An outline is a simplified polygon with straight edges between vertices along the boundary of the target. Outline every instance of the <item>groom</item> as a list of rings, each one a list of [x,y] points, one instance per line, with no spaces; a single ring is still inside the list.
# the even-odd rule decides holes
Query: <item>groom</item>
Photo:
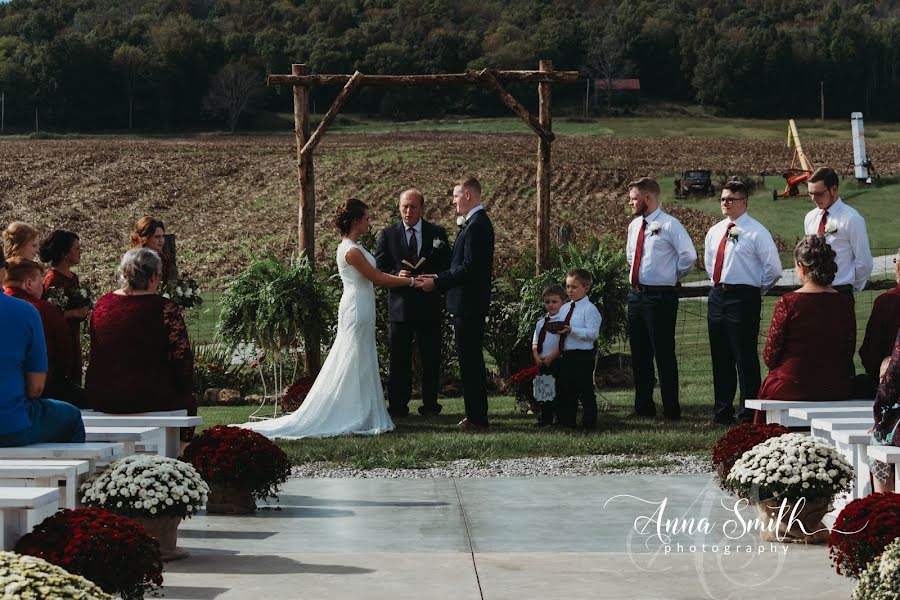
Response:
[[[404,287],[390,289],[388,297],[388,314],[390,338],[390,363],[388,383],[389,412],[394,419],[408,416],[412,384],[412,340],[415,335],[422,366],[422,404],[417,411],[427,417],[439,415],[442,406],[437,402],[441,356],[441,299],[439,294],[427,294],[419,290]],[[399,205],[401,221],[385,227],[380,234],[375,252],[378,270],[403,277],[411,277],[421,274],[432,274],[447,269],[450,251],[446,231],[441,227],[428,222],[423,219],[424,195],[416,189],[409,189],[400,194]]]
[[[465,223],[454,243],[450,269],[439,273],[433,277],[419,277],[417,285],[427,291],[437,290],[446,292],[447,311],[452,315],[457,350],[462,378],[466,417],[458,424],[463,431],[482,431],[488,428],[487,407],[486,374],[483,352],[483,340],[490,301],[494,246],[494,228],[481,203],[481,186],[477,179],[470,177],[458,182],[453,189],[453,200],[458,215],[465,217]]]

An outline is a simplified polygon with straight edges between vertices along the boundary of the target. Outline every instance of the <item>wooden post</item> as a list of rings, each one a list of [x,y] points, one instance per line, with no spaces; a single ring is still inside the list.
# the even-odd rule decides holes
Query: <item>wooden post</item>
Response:
[[[550,218],[551,153],[552,134],[538,137],[537,166],[536,182],[537,190],[536,223],[536,272],[539,274],[549,268]],[[539,124],[544,131],[550,133],[552,128],[551,113],[551,84],[547,82],[538,83],[539,109]],[[539,70],[543,72],[553,71],[552,61],[541,60],[539,64]]]
[[[305,86],[295,85],[293,89],[295,130],[299,187],[298,231],[299,239],[299,249],[308,259],[312,268],[315,268],[315,218],[316,214],[313,160],[312,152],[305,155],[301,152],[310,137],[309,88]],[[316,375],[321,367],[321,338],[319,328],[315,325],[304,332],[305,367],[308,375]],[[309,74],[305,64],[292,64],[291,72],[294,77]]]

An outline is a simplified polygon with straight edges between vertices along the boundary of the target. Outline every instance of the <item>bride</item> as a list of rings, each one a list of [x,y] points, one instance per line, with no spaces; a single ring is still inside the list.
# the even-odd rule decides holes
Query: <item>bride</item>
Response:
[[[270,420],[239,425],[272,438],[293,439],[311,437],[328,437],[346,434],[375,435],[394,430],[394,425],[386,410],[379,369],[375,338],[376,309],[373,285],[396,287],[415,285],[414,278],[392,276],[376,269],[374,257],[358,243],[358,239],[369,230],[369,217],[367,204],[352,197],[338,209],[335,223],[344,238],[338,247],[336,259],[344,290],[339,305],[337,335],[322,368],[302,405],[292,414]]]

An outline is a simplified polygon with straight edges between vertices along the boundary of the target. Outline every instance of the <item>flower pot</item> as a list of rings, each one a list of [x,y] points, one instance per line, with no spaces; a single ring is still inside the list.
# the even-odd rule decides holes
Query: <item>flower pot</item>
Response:
[[[831,497],[806,499],[805,504],[794,514],[794,508],[799,500],[787,500],[780,521],[778,516],[781,511],[782,499],[768,499],[760,501],[756,505],[760,520],[765,527],[760,533],[762,541],[773,542],[821,544],[826,542],[829,537],[829,531],[822,522],[823,517],[830,511]]]
[[[143,516],[132,518],[141,524],[150,535],[156,538],[159,542],[160,547],[161,559],[166,562],[183,559],[188,557],[189,553],[182,549],[177,547],[177,529],[183,517],[179,516]]]
[[[210,490],[206,506],[208,514],[250,514],[256,512],[256,502],[248,488],[215,482],[209,482]]]

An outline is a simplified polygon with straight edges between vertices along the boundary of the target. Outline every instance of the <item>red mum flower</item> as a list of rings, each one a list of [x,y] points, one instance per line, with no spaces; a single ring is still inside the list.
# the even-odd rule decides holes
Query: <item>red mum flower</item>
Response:
[[[728,474],[735,463],[745,452],[768,439],[790,433],[790,429],[778,424],[741,424],[731,429],[719,438],[712,448],[712,462],[714,470],[719,480],[719,485],[723,487],[724,482]]]
[[[900,494],[890,492],[873,494],[850,502],[838,515],[828,541],[830,555],[837,573],[857,579],[867,565],[882,552],[884,548],[900,536]]]

